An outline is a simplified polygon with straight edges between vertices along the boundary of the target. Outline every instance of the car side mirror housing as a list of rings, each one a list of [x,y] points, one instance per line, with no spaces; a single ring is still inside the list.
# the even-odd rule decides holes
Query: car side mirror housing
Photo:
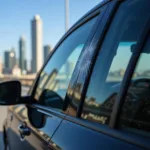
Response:
[[[52,107],[58,109],[63,109],[63,99],[55,92],[51,90],[46,89],[44,90],[43,91],[39,99],[39,103],[40,103],[44,105]]]
[[[8,82],[4,82],[0,83],[0,105],[11,105],[20,104],[24,102],[21,102],[21,83],[18,81],[6,81]]]

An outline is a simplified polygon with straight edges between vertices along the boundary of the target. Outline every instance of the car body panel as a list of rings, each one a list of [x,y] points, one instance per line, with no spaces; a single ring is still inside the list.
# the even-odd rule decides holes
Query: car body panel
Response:
[[[50,143],[52,150],[59,150],[63,149],[68,150],[81,150],[86,149],[90,150],[103,149],[105,150],[116,149],[120,150],[118,149],[127,150],[125,149],[131,150],[135,149],[138,150],[142,150],[143,148],[138,147],[121,140],[118,139],[105,134],[92,130],[88,128],[74,123],[67,120],[64,120],[61,125],[56,132],[52,138],[52,139]]]
[[[42,117],[45,117],[45,122],[43,123],[43,127],[39,129],[32,126],[28,118],[28,111],[26,106],[22,105],[14,108],[11,108],[10,112],[13,116],[13,117],[12,121],[8,121],[11,122],[11,128],[10,126],[9,137],[9,145],[11,149],[20,149],[24,150],[29,149],[33,150],[38,149],[38,150],[49,149],[49,147],[48,147],[50,139],[62,120],[62,118],[57,117],[54,115],[49,116],[49,115],[43,113],[44,116]],[[21,136],[18,129],[18,126],[24,122],[26,122],[28,128],[30,129],[31,133],[29,136],[26,136],[24,141],[21,140],[20,137]],[[38,112],[41,113],[43,112]]]

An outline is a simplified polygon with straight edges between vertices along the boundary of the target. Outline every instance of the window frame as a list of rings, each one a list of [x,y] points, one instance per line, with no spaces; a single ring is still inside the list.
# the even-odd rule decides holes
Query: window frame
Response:
[[[107,33],[107,31],[109,28],[110,23],[114,16],[117,9],[122,1],[125,1],[123,0],[114,1],[110,0],[104,5],[107,5],[107,9],[103,17],[105,18],[105,19],[99,22],[98,25],[98,29],[96,31],[94,36],[93,37],[92,41],[89,46],[83,49],[83,51],[87,50],[89,47],[93,49],[93,56],[92,56],[90,68],[87,68],[86,72],[87,70],[88,74],[86,76],[85,80],[84,80],[82,85],[83,87],[81,92],[81,96],[80,99],[78,99],[80,102],[77,112],[76,116],[77,118],[81,118],[81,115],[86,94],[90,80],[92,73],[93,70],[95,65],[96,59],[100,49],[101,44],[102,46],[103,40],[104,38]],[[82,79],[82,73],[80,76],[80,73],[75,84],[76,86]],[[74,95],[72,98],[75,99]],[[84,62],[83,64],[80,65],[84,65]],[[102,4],[101,8],[103,6]]]
[[[99,124],[97,125],[93,122],[88,121],[81,119],[81,115],[85,98],[86,94],[88,88],[91,75],[96,61],[96,57],[98,53],[100,50],[100,46],[102,45],[103,41],[104,38],[107,33],[107,31],[109,28],[110,24],[109,24],[114,17],[116,13],[122,2],[127,0],[117,0],[119,1],[114,1],[110,2],[108,10],[109,11],[105,13],[104,18],[108,21],[104,21],[99,24],[99,28],[104,28],[101,30],[103,30],[99,36],[100,37],[96,37],[96,41],[98,39],[99,44],[95,45],[94,51],[95,55],[93,57],[92,64],[90,68],[88,68],[89,73],[85,81],[83,81],[83,88],[81,92],[80,104],[79,105],[76,118],[71,116],[66,116],[65,119],[66,120],[73,122],[82,126],[96,131],[113,137],[138,146],[142,148],[150,148],[150,146],[149,139],[146,139],[139,135],[135,135],[135,134],[131,132],[129,133],[120,130],[117,125],[118,125],[119,116],[121,111],[121,109],[125,100],[124,97],[126,94],[135,68],[141,53],[144,45],[147,40],[147,35],[149,31],[150,33],[150,28],[149,26],[150,22],[146,24],[136,47],[137,51],[135,55],[132,54],[128,64],[127,67],[123,80],[121,84],[121,88],[113,108],[113,112],[112,113],[110,122],[108,126],[106,125]],[[81,76],[79,76],[77,81],[76,84],[77,84],[79,80],[80,83]],[[105,27],[102,26],[105,25]]]
[[[59,41],[54,48],[52,52],[53,53],[50,53],[46,60],[41,69],[37,74],[36,78],[33,83],[28,93],[29,96],[30,94],[32,98],[34,97],[38,83],[40,76],[43,70],[50,60],[53,55],[57,50],[58,48],[68,36],[70,36],[72,32],[73,32],[79,28],[84,24],[96,16],[99,16],[100,12],[99,6],[98,8],[93,9],[84,16],[71,27],[64,35]],[[89,34],[89,39],[91,35],[92,37],[91,33],[94,32],[96,24],[95,24],[91,31],[90,36]],[[91,42],[92,41],[88,41],[84,44],[86,45],[86,44]],[[32,100],[31,101],[32,103]]]
[[[40,76],[43,70],[50,60],[53,55],[57,50],[58,47],[65,41],[67,37],[71,35],[72,31],[73,32],[92,19],[97,16],[98,17],[91,30],[84,47],[83,48],[84,51],[85,47],[85,46],[91,43],[93,36],[94,32],[95,33],[98,26],[99,21],[101,18],[101,6],[102,6],[111,0],[107,0],[106,2],[102,3],[102,4],[97,6],[86,14],[76,23],[68,31],[60,40],[53,50],[54,51],[50,54],[49,55],[46,61],[39,72],[38,73],[34,82],[28,93],[28,94],[30,97],[30,104],[26,105],[28,106],[26,107],[35,108],[44,112],[44,110],[46,114],[47,113],[53,114],[60,117],[60,118],[64,118],[64,114],[58,111],[54,110],[52,108],[45,106],[40,105],[42,104],[38,104],[34,101],[33,100],[38,84]],[[105,9],[102,13],[103,14],[105,13]],[[72,78],[72,76],[70,81],[71,83]],[[73,70],[76,70],[76,66],[75,69]],[[68,89],[67,90],[68,92]]]
[[[150,33],[150,28],[148,24],[150,24],[150,16],[148,20],[148,21],[144,27],[140,37],[138,40],[138,42],[136,46],[135,45],[136,53],[132,54],[132,55],[126,70],[125,73],[123,80],[121,84],[120,92],[119,93],[117,97],[116,102],[114,105],[110,123],[110,127],[117,128],[118,128],[118,122],[119,118],[123,105],[125,101],[125,98],[127,94],[128,88],[129,88],[132,77],[136,68],[136,66],[138,62],[143,49],[145,44],[146,44],[148,37]]]
[[[119,121],[121,114],[122,109],[125,101],[125,98],[127,94],[128,90],[130,86],[130,81],[131,83],[132,77],[133,75],[141,55],[144,47],[146,43],[150,33],[150,26],[149,28],[150,20],[150,16],[147,22],[142,31],[141,35],[135,48],[136,49],[136,53],[132,54],[131,58],[130,59],[129,63],[125,72],[125,74],[123,80],[121,84],[120,92],[118,93],[116,101],[114,105],[109,126],[110,127],[114,129],[116,129],[116,133],[122,134],[122,137],[118,137],[132,144],[137,145],[143,148],[149,149],[150,147],[149,138],[147,138],[139,134],[135,134],[134,132],[128,132],[119,128]]]

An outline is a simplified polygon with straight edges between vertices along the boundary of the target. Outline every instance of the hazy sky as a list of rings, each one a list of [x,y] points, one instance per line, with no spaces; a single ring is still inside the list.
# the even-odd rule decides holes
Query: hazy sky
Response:
[[[27,47],[27,60],[31,59],[31,19],[32,21],[34,15],[39,14],[41,17],[43,21],[43,45],[47,44],[51,44],[53,48],[55,45],[65,32],[64,12],[65,12],[64,8],[64,4],[65,0],[1,0],[0,9],[0,16],[1,20],[0,27],[0,57],[3,58],[5,49],[6,50],[10,50],[13,46],[15,48],[18,58],[18,50],[19,52],[18,45],[19,38],[22,34],[26,39]],[[88,11],[100,2],[102,0],[71,0],[69,1],[70,7],[70,11],[69,9],[70,16],[69,27],[70,27],[82,16]]]

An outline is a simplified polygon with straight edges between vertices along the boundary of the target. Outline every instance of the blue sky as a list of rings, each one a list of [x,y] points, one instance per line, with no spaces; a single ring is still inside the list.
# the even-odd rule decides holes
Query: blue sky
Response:
[[[34,15],[39,14],[41,17],[43,21],[43,45],[47,44],[51,44],[53,48],[55,45],[65,32],[64,11],[64,4],[65,0],[1,0],[0,11],[1,24],[0,25],[0,57],[3,58],[5,49],[6,50],[10,50],[12,46],[13,47],[15,48],[18,58],[18,46],[19,36],[24,35],[26,39],[27,47],[27,59],[30,60],[31,58],[31,21]],[[70,7],[69,14],[70,12],[69,23],[69,27],[70,27],[81,17],[88,11],[100,2],[102,0],[70,0],[69,3]]]

